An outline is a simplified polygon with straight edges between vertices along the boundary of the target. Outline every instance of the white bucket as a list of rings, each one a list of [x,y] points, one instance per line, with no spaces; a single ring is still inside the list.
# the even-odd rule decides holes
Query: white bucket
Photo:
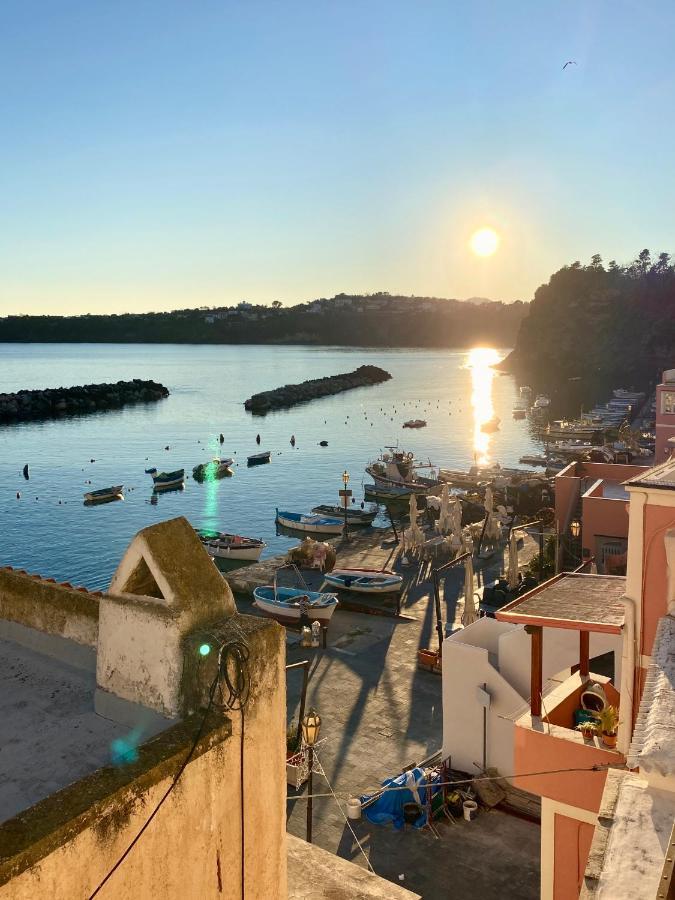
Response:
[[[360,799],[356,798],[350,798],[347,803],[347,814],[348,818],[353,820],[357,820],[361,818],[361,803]]]
[[[471,800],[468,800],[463,802],[463,813],[465,821],[471,821],[477,815],[478,806],[476,802]]]

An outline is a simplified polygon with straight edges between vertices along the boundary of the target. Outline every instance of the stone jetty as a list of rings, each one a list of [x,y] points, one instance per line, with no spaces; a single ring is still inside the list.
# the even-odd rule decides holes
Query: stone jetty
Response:
[[[254,413],[262,414],[275,409],[281,409],[322,397],[332,395],[356,388],[377,384],[388,380],[392,377],[390,373],[376,366],[364,365],[353,371],[333,376],[309,380],[299,384],[293,384],[256,394],[245,401],[245,409]]]
[[[150,380],[136,379],[109,384],[93,384],[64,388],[64,387],[39,390],[24,390],[13,393],[0,393],[0,423],[9,423],[25,420],[47,419],[71,414],[83,414],[121,408],[128,405],[145,402],[154,402],[169,396],[169,390],[161,384]]]

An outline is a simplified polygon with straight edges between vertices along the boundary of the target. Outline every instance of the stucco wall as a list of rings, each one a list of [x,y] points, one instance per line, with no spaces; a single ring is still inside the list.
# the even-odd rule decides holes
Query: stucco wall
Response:
[[[553,896],[554,900],[574,900],[578,898],[595,829],[593,825],[556,812],[554,819],[554,851]]]
[[[522,707],[524,700],[490,663],[487,650],[447,638],[443,646],[442,688],[443,692],[443,758],[451,757],[452,767],[474,774],[483,762],[484,711],[477,699],[477,689],[486,683],[491,705],[487,711],[486,735],[487,743],[487,765],[507,775],[513,771],[513,721],[508,717]]]
[[[659,506],[650,502],[646,506],[644,512],[643,576],[644,582],[642,636],[640,652],[647,657],[651,654],[657,627],[660,618],[668,614],[669,596],[669,574],[667,554],[669,546],[665,539],[667,532],[675,527],[675,506]]]

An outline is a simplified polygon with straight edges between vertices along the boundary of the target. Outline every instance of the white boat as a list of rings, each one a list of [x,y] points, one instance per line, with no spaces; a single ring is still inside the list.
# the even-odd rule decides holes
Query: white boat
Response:
[[[344,527],[344,521],[335,517],[326,516],[308,513],[308,514],[276,510],[276,522],[281,525],[293,530],[309,532],[319,534],[341,534]]]
[[[84,494],[84,502],[89,504],[109,502],[115,500],[124,499],[123,490],[123,485],[119,485],[88,492]]]
[[[211,557],[216,558],[248,560],[257,561],[266,545],[263,540],[234,534],[224,533],[207,529],[198,529],[197,533],[203,545]]]
[[[264,451],[259,453],[248,456],[247,461],[248,465],[251,466],[262,464],[270,462],[271,456],[271,451]]]
[[[234,462],[233,458],[223,458],[215,457],[210,462],[199,464],[193,468],[193,476],[196,480],[205,481],[209,481],[233,474],[231,468]]]
[[[441,486],[432,462],[425,464],[415,461],[413,453],[403,451],[395,447],[388,447],[384,453],[374,462],[369,464],[365,470],[374,480],[376,487],[402,487],[411,489],[416,493],[426,493]],[[426,477],[419,474],[419,469],[429,469],[432,477]]]
[[[300,588],[286,588],[269,585],[255,588],[253,592],[254,598],[254,605],[267,616],[273,618],[282,624],[295,625],[299,623],[302,611],[301,600],[310,621],[318,621],[324,625],[328,624],[338,604],[337,597],[332,593],[315,592]]]
[[[409,420],[403,423],[403,427],[406,428],[416,429],[426,427],[427,423],[426,420],[416,419],[414,420]]]
[[[401,590],[403,580],[402,577],[388,570],[376,570],[352,568],[335,568],[330,572],[324,574],[324,583],[334,588],[363,593],[369,593],[373,594],[397,592]]]
[[[527,416],[528,404],[524,400],[515,401],[512,411],[513,419],[523,419]]]
[[[550,399],[547,395],[539,394],[535,400],[534,404],[533,404],[535,408],[540,409],[547,408],[550,404]]]
[[[373,510],[359,509],[348,507],[346,520],[348,525],[358,525],[367,526],[372,524],[377,514],[377,509]],[[337,505],[326,505],[318,505],[312,509],[312,513],[336,518],[344,520],[344,508]]]

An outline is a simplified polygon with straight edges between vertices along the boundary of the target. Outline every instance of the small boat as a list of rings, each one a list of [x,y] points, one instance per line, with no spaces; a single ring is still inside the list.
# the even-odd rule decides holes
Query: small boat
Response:
[[[378,459],[366,467],[366,473],[371,476],[378,487],[405,487],[411,489],[416,493],[426,493],[441,486],[436,474],[435,468],[431,462],[426,463],[416,462],[413,453],[401,450],[396,447],[389,447],[385,449],[392,452],[383,452]],[[430,477],[423,476],[418,473],[422,469],[430,469]]]
[[[492,417],[481,424],[480,430],[485,433],[493,433],[499,430],[500,418],[494,415]]]
[[[108,502],[115,500],[124,499],[123,490],[123,485],[119,485],[84,493],[84,502],[90,504]]]
[[[416,429],[426,427],[427,423],[426,420],[416,419],[414,420],[409,420],[403,423],[403,427],[406,428]]]
[[[199,481],[209,481],[226,476],[230,476],[233,474],[231,468],[234,462],[233,458],[213,458],[209,463],[201,463],[193,468],[193,477]]]
[[[344,527],[344,521],[335,517],[312,514],[307,514],[276,510],[276,522],[281,525],[294,530],[325,534],[340,534]]]
[[[547,408],[550,404],[550,399],[547,395],[539,394],[535,400],[534,405],[535,408],[540,409]]]
[[[198,529],[197,533],[203,545],[211,557],[216,558],[250,560],[257,561],[266,545],[264,541],[260,539],[245,537],[240,535],[225,533],[207,529]]]
[[[377,514],[377,510],[371,511],[367,510],[355,509],[347,507],[347,525],[371,525]],[[344,508],[337,505],[320,505],[313,508],[312,512],[320,515],[340,518],[344,523],[344,517],[345,513]]]
[[[304,600],[307,604],[307,614],[310,621],[318,621],[322,624],[328,624],[338,604],[337,597],[332,593],[310,591],[302,588],[276,588],[272,585],[256,587],[253,592],[254,596],[254,605],[267,616],[272,618],[283,624],[298,625],[301,614],[300,600]]]
[[[532,394],[532,388],[527,385],[523,385],[519,387],[519,391],[521,398],[525,400],[529,400]]]
[[[384,593],[397,592],[401,590],[403,580],[402,577],[388,570],[375,570],[351,568],[335,568],[330,572],[324,574],[324,583],[334,588],[343,589],[363,593]]]
[[[153,481],[154,489],[156,491],[175,488],[184,484],[185,476],[184,469],[181,469],[168,472],[151,473]]]
[[[527,413],[528,407],[527,403],[523,399],[515,402],[512,410],[512,414],[514,419],[524,419]]]
[[[271,451],[266,451],[248,456],[247,461],[248,465],[252,466],[270,462],[271,456]]]
[[[401,486],[374,484],[364,484],[364,493],[366,497],[385,502],[390,501],[408,501],[411,495],[423,496],[433,489],[424,487],[415,488],[408,486]]]

